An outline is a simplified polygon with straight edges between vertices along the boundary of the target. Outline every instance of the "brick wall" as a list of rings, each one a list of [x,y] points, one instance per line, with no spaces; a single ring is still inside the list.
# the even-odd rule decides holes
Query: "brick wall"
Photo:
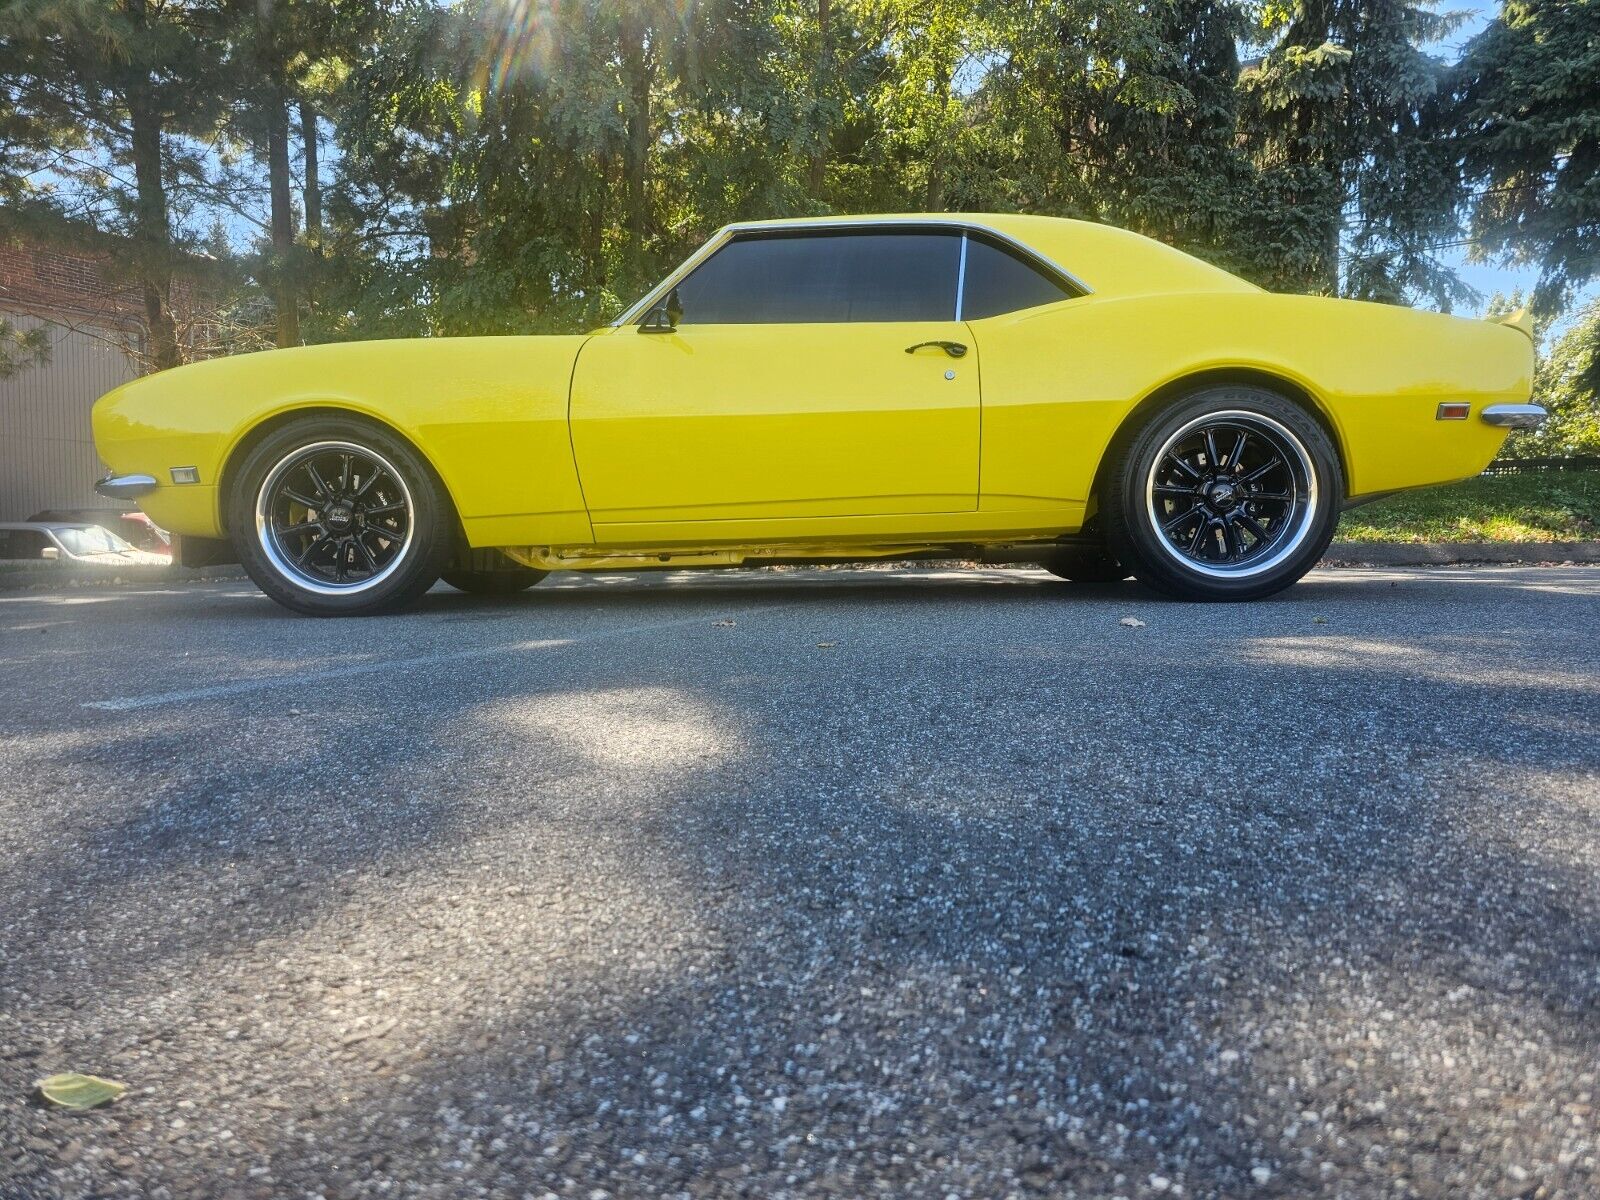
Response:
[[[104,251],[26,240],[0,238],[0,310],[58,320],[65,324],[86,323],[103,330],[137,334],[142,320],[142,300],[138,289],[116,276]]]

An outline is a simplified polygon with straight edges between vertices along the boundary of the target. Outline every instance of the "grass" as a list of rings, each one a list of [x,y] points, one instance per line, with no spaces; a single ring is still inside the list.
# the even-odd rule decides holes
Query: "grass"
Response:
[[[1356,542],[1521,541],[1572,541],[1600,539],[1600,471],[1554,473],[1480,477],[1460,483],[1405,492],[1347,512],[1342,518],[1336,539]]]

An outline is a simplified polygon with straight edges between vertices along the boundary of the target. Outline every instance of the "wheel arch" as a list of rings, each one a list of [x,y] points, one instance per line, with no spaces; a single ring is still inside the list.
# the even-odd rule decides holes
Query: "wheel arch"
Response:
[[[1219,366],[1188,372],[1162,383],[1144,396],[1125,414],[1102,453],[1090,490],[1088,510],[1091,516],[1097,512],[1105,475],[1118,452],[1153,413],[1189,394],[1207,387],[1233,385],[1257,386],[1278,393],[1308,413],[1327,433],[1339,459],[1340,469],[1347,481],[1350,477],[1346,447],[1337,425],[1323,400],[1307,385],[1282,373],[1256,366]]]
[[[439,485],[450,506],[450,515],[458,539],[463,539],[459,506],[450,484],[432,457],[412,435],[392,422],[362,409],[333,402],[316,402],[280,410],[261,419],[238,435],[225,455],[218,476],[217,499],[219,525],[224,537],[232,536],[228,526],[228,508],[236,471],[252,449],[271,434],[296,420],[311,417],[334,417],[355,420],[378,428],[405,443],[427,467]]]

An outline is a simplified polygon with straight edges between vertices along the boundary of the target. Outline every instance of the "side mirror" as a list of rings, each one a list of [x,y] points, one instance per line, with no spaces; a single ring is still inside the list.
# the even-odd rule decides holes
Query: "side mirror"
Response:
[[[651,309],[639,327],[640,333],[670,333],[676,330],[683,314],[683,309],[678,292],[675,287],[663,301]]]
[[[53,562],[59,560],[59,549],[53,546],[49,546],[41,549],[41,559]]]

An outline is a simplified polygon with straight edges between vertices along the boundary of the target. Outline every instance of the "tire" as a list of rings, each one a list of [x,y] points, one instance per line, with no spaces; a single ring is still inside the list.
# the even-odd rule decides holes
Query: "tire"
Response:
[[[360,616],[392,611],[413,602],[434,584],[454,545],[455,516],[441,482],[418,452],[392,431],[359,418],[318,414],[296,419],[275,430],[250,449],[232,474],[227,509],[232,540],[242,566],[266,595],[297,613],[318,616]]]
[[[1142,582],[1166,594],[1187,600],[1241,601],[1269,596],[1297,582],[1321,558],[1335,531],[1346,488],[1339,456],[1331,437],[1310,413],[1284,396],[1263,388],[1239,385],[1206,388],[1154,413],[1113,451],[1101,507],[1110,551]]]
[[[444,582],[459,591],[475,595],[488,596],[506,596],[519,593],[537,584],[546,576],[547,572],[521,566],[513,568],[481,570],[445,569],[441,576]]]
[[[1106,583],[1119,582],[1129,577],[1130,573],[1105,546],[1101,545],[1065,546],[1052,554],[1050,558],[1041,561],[1040,566],[1063,580],[1082,583]]]

